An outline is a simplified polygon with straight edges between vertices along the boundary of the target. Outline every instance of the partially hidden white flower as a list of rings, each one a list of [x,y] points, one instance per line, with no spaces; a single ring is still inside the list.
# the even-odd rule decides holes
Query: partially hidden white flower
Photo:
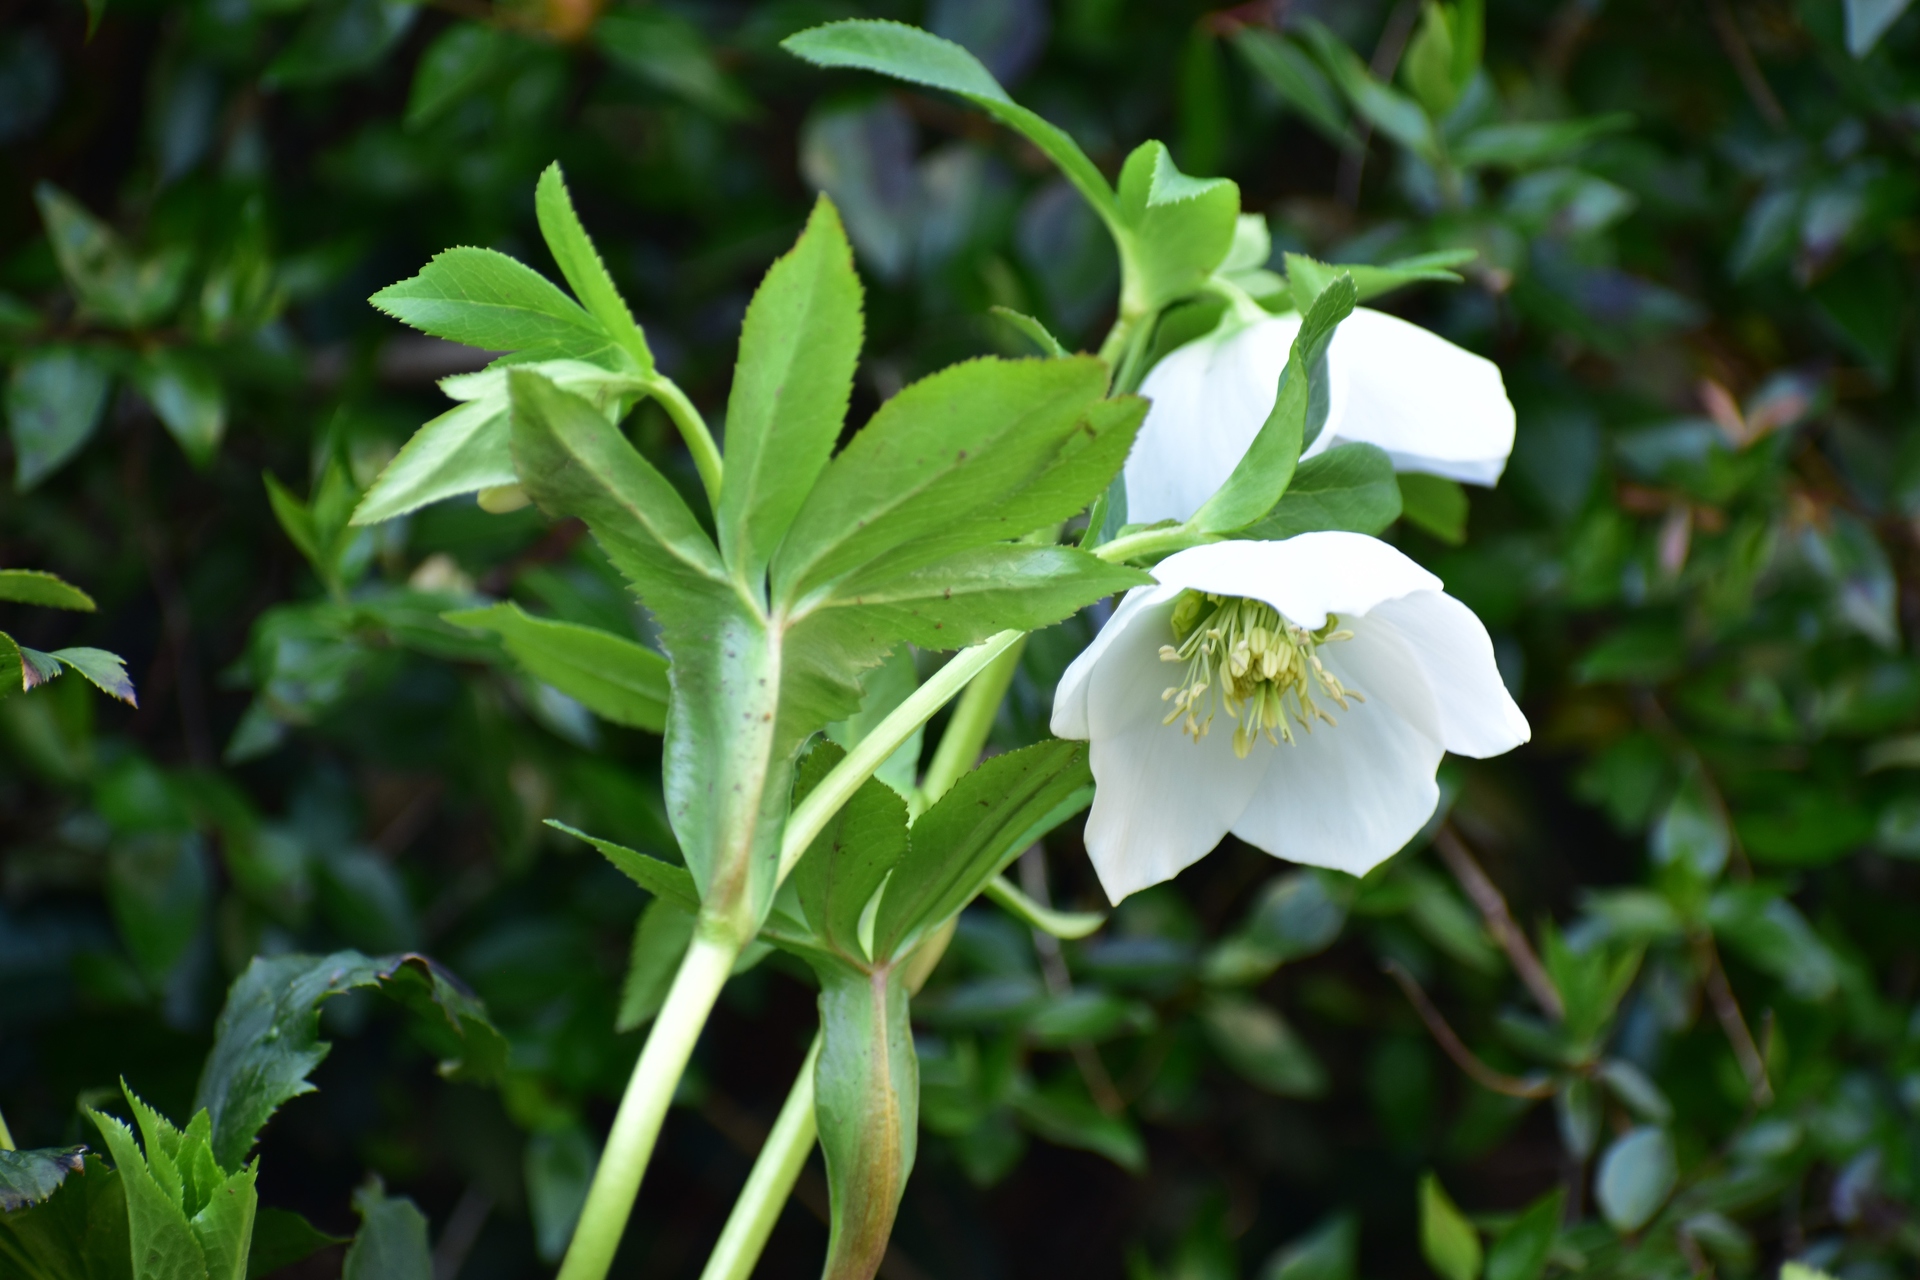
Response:
[[[1311,457],[1343,442],[1366,442],[1386,450],[1398,470],[1423,472],[1481,485],[1497,483],[1513,445],[1516,419],[1497,365],[1402,319],[1358,307],[1336,328],[1328,349],[1329,401],[1325,426],[1304,456]],[[1125,468],[1129,521],[1139,523],[1187,519],[1223,484],[1255,438],[1275,403],[1278,383],[1302,319],[1297,313],[1224,328],[1174,350],[1152,369],[1139,390],[1152,404]]]
[[[1438,804],[1437,768],[1445,751],[1473,757],[1496,756],[1528,740],[1531,730],[1500,678],[1487,630],[1467,607],[1443,591],[1439,580],[1387,543],[1356,533],[1318,532],[1276,542],[1228,541],[1170,555],[1153,571],[1158,584],[1133,589],[1060,681],[1050,727],[1058,737],[1088,740],[1096,791],[1086,831],[1087,850],[1112,901],[1173,876],[1209,852],[1228,831],[1276,857],[1359,875],[1396,853],[1423,826]]]

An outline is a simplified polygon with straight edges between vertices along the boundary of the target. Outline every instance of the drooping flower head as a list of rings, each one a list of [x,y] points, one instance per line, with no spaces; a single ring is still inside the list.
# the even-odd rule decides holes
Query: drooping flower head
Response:
[[[1436,578],[1390,545],[1365,535],[1324,531],[1277,542],[1223,542],[1179,552],[1154,569],[1157,585],[1134,589],[1061,680],[1051,723],[1056,736],[1089,740],[1096,791],[1085,839],[1102,884],[1112,901],[1169,878],[1210,851],[1229,831],[1266,852],[1296,862],[1362,874],[1402,848],[1438,805],[1437,766],[1446,751],[1478,758],[1500,754],[1527,740],[1531,730],[1500,679],[1486,628]]]
[[[1513,445],[1516,419],[1497,365],[1406,321],[1359,307],[1336,328],[1327,353],[1329,397],[1325,427],[1302,456],[1312,457],[1342,442],[1371,443],[1388,452],[1398,470],[1429,473],[1483,486],[1497,483]],[[1275,403],[1278,381],[1303,320],[1297,313],[1229,326],[1178,348],[1153,367],[1140,389],[1152,404],[1125,468],[1129,521],[1185,520],[1221,486],[1255,438]]]

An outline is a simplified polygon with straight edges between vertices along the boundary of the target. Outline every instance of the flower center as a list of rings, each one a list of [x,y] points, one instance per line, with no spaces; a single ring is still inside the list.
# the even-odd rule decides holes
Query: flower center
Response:
[[[1183,682],[1164,691],[1162,699],[1173,704],[1163,724],[1182,723],[1182,729],[1197,742],[1205,737],[1218,706],[1237,722],[1233,742],[1236,755],[1244,759],[1260,736],[1275,744],[1295,742],[1290,719],[1310,733],[1315,719],[1334,725],[1334,718],[1314,701],[1314,688],[1345,712],[1351,700],[1365,700],[1325,669],[1316,652],[1319,646],[1351,638],[1353,632],[1339,629],[1333,614],[1317,632],[1294,625],[1263,601],[1185,590],[1176,600],[1171,619],[1176,644],[1161,647],[1161,660],[1186,664]]]

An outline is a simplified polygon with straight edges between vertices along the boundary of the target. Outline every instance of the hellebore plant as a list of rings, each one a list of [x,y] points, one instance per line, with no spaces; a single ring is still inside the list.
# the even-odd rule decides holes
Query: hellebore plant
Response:
[[[547,624],[504,606],[449,615],[456,624],[501,630],[522,656],[622,723],[664,727],[664,791],[684,866],[586,837],[687,925],[691,939],[623,1097],[562,1268],[563,1280],[606,1276],[672,1095],[720,989],[756,942],[803,957],[820,980],[821,1033],[706,1270],[709,1280],[747,1276],[812,1144],[824,1148],[832,1203],[828,1277],[874,1275],[914,1158],[918,1090],[909,1000],[943,952],[959,911],[983,894],[1035,926],[1074,937],[1097,924],[1032,904],[1000,876],[1021,850],[1092,803],[1087,842],[1112,898],[1171,876],[1232,830],[1280,857],[1359,872],[1393,853],[1431,813],[1441,752],[1503,752],[1527,737],[1477,621],[1410,560],[1371,538],[1399,515],[1396,462],[1492,482],[1511,440],[1511,415],[1492,367],[1356,301],[1413,280],[1447,279],[1458,254],[1352,270],[1289,257],[1286,279],[1268,270],[1265,223],[1241,212],[1234,184],[1181,175],[1160,143],[1142,144],[1111,186],[1067,135],[1019,105],[960,47],[900,24],[851,20],[800,33],[786,47],[818,65],[863,68],[960,95],[1022,133],[1058,164],[1113,234],[1123,273],[1116,322],[1099,355],[1071,355],[1034,319],[1011,317],[1041,356],[964,361],[900,390],[838,450],[863,337],[863,293],[837,211],[822,196],[793,250],[773,264],[745,314],[722,443],[662,370],[575,214],[557,166],[539,180],[539,225],[573,297],[514,259],[483,249],[452,249],[372,301],[436,337],[509,353],[484,372],[443,383],[457,407],[426,425],[366,494],[354,521],[366,525],[467,492],[491,511],[525,503],[584,523],[657,622],[664,656],[593,628]],[[978,763],[1026,634],[1123,591],[1127,600],[1062,684],[1054,728],[1064,738]],[[704,493],[691,502],[626,439],[620,422],[644,398],[661,405],[690,448]],[[1176,309],[1225,301],[1257,355],[1220,362],[1198,343],[1151,370]],[[1183,497],[1135,504],[1122,464],[1179,473]],[[943,737],[916,778],[921,726],[958,696]],[[915,688],[908,650],[959,652]],[[1209,425],[1190,412],[1220,387],[1235,413]],[[1166,397],[1146,438],[1141,378]]]

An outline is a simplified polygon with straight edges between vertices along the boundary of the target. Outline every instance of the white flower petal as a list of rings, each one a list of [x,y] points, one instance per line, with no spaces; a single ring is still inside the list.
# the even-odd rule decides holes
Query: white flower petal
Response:
[[[1500,754],[1530,740],[1530,727],[1500,677],[1487,629],[1466,605],[1443,593],[1425,591],[1382,603],[1369,613],[1364,621],[1368,632],[1393,631],[1432,692],[1438,713],[1439,739],[1448,751],[1482,759]]]
[[[1188,549],[1162,560],[1153,574],[1164,585],[1264,600],[1295,624],[1313,630],[1323,625],[1329,612],[1346,617],[1367,613],[1380,603],[1416,592],[1441,590],[1442,582],[1392,546],[1367,535],[1338,531],[1309,533],[1278,542],[1228,541]]]
[[[1129,522],[1145,524],[1167,519],[1186,520],[1222,485],[1246,452],[1275,403],[1279,378],[1301,321],[1296,314],[1256,322],[1223,337],[1207,336],[1171,352],[1148,375],[1139,391],[1152,402],[1125,468]]]
[[[1088,685],[1095,666],[1113,642],[1130,626],[1141,611],[1172,600],[1180,592],[1178,587],[1156,586],[1132,588],[1089,645],[1068,667],[1056,689],[1050,727],[1052,733],[1058,738],[1084,740],[1091,734],[1088,712]],[[1167,630],[1162,619],[1162,630]]]
[[[1297,730],[1294,745],[1257,745],[1252,758],[1271,758],[1262,786],[1232,826],[1235,836],[1275,856],[1295,862],[1362,875],[1403,847],[1431,816],[1440,798],[1435,776],[1443,747],[1408,721],[1388,700],[1370,692],[1366,703],[1353,702],[1345,713],[1329,707],[1338,724],[1319,724],[1310,735]],[[1339,644],[1320,650],[1329,667],[1339,666],[1332,654]]]
[[[1106,893],[1115,904],[1133,892],[1168,879],[1212,850],[1259,789],[1269,760],[1258,752],[1243,761],[1232,754],[1232,722],[1222,716],[1198,744],[1177,726],[1161,723],[1169,706],[1159,696],[1167,686],[1178,683],[1183,667],[1160,660],[1159,647],[1171,640],[1170,601],[1136,613],[1129,626],[1106,628],[1116,634],[1089,679],[1090,762],[1097,788],[1085,835],[1086,846]]]
[[[1398,470],[1425,472],[1490,487],[1499,480],[1514,443],[1515,415],[1497,365],[1405,320],[1366,308],[1358,308],[1338,326],[1327,352],[1331,384],[1327,424],[1305,456],[1313,456],[1341,442],[1369,442],[1387,451]]]

